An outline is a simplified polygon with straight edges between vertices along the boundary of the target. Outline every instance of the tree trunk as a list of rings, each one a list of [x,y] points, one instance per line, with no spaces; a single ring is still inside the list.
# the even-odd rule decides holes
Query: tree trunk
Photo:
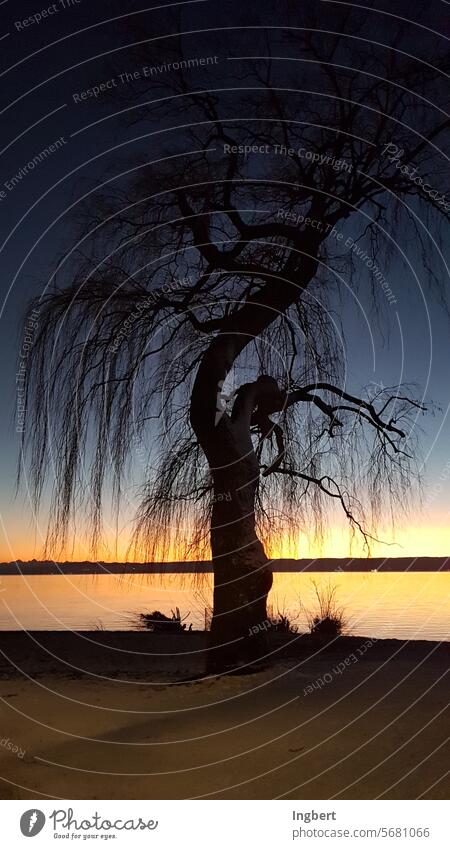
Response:
[[[211,430],[206,427],[198,437],[208,459],[213,481],[213,504],[211,522],[211,544],[214,579],[213,614],[207,665],[209,672],[242,666],[263,659],[267,653],[267,596],[272,584],[272,574],[263,546],[256,533],[255,522],[255,500],[259,479],[259,465],[252,442],[250,430],[251,413],[260,384],[256,382],[240,388],[231,417],[224,412]]]
[[[230,420],[225,420],[219,431],[221,466],[212,469],[214,490],[211,529],[211,544],[214,575],[214,593],[213,612],[207,668],[212,671],[244,665],[264,658],[267,653],[267,597],[272,584],[272,573],[262,544],[257,536],[255,526],[255,498],[259,474],[259,466],[252,447],[243,456],[239,449],[239,443],[229,431],[224,438],[224,431],[230,430]]]
[[[317,255],[321,237],[315,232],[305,243],[299,268],[295,251],[291,255],[283,271],[284,285],[280,287],[268,283],[253,295],[249,295],[241,308],[227,319],[203,355],[195,379],[191,397],[190,414],[191,425],[207,458],[213,479],[214,497],[211,530],[211,543],[214,574],[214,601],[208,667],[212,671],[250,663],[267,655],[267,597],[272,584],[272,575],[263,546],[255,532],[255,499],[259,478],[259,466],[251,438],[252,417],[257,408],[262,414],[281,409],[279,388],[271,376],[261,375],[255,382],[240,386],[231,416],[224,412],[217,421],[218,400],[221,387],[241,352],[273,322],[275,313],[283,312],[296,302],[316,273],[318,264]],[[313,215],[318,219],[320,211],[318,206]]]

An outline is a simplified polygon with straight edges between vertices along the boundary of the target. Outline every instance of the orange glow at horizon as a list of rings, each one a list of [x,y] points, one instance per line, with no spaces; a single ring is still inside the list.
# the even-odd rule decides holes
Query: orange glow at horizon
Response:
[[[384,542],[370,542],[370,557],[450,557],[450,526],[446,524],[422,525],[404,525],[397,529],[394,535],[389,531],[378,531],[378,538]],[[266,543],[266,552],[272,559],[285,558],[299,559],[332,558],[366,558],[368,554],[360,535],[355,535],[350,539],[348,527],[336,525],[327,532],[322,542],[315,542],[300,534],[296,541],[287,536],[284,540]],[[9,539],[3,538],[0,545],[0,562],[38,560],[43,559],[42,553],[43,547],[30,537],[25,543],[22,534],[17,534],[16,529],[10,529]],[[129,538],[116,540],[112,538],[100,547],[97,559],[104,562],[142,562],[143,558],[128,556]],[[55,558],[58,562],[71,561],[88,561],[94,559],[88,545],[78,538],[73,545],[67,546],[63,552],[55,553]],[[165,558],[165,562],[192,561],[208,559],[206,554],[191,552],[189,556],[183,556],[181,546],[176,544]]]

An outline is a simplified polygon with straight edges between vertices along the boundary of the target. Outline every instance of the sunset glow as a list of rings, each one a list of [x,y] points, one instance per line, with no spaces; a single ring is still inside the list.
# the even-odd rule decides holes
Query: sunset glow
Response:
[[[332,527],[324,538],[322,543],[310,541],[304,536],[299,537],[298,542],[288,539],[284,542],[265,546],[268,556],[274,559],[285,558],[300,559],[305,558],[390,557],[450,557],[450,526],[443,523],[434,525],[406,525],[397,529],[394,536],[391,530],[378,530],[379,542],[371,541],[369,555],[360,534],[350,537],[348,528],[341,526]],[[30,535],[27,539],[17,531],[7,539],[3,538],[0,548],[0,562],[8,562],[16,560],[26,561],[43,559],[43,544],[34,543]],[[122,537],[116,542],[112,534],[106,543],[99,547],[97,559],[106,562],[143,562],[143,558],[130,556],[129,551],[130,539]],[[72,545],[53,556],[59,561],[82,561],[94,559],[92,552],[80,537]],[[183,548],[178,543],[165,558],[155,558],[166,562],[193,561],[207,559],[199,552],[191,551],[188,556],[183,556]],[[52,559],[51,554],[45,559]]]

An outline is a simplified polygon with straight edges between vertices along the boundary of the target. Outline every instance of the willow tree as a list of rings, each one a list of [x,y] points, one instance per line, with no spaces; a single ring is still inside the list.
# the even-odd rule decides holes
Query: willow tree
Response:
[[[28,418],[23,447],[35,502],[53,484],[47,544],[52,551],[65,540],[77,515],[90,522],[93,551],[101,538],[104,501],[112,495],[119,516],[130,479],[142,486],[131,547],[136,556],[162,559],[180,539],[211,556],[214,570],[214,609],[211,630],[210,669],[247,662],[266,653],[262,629],[272,577],[264,544],[274,536],[307,527],[319,535],[331,501],[341,506],[351,527],[369,544],[381,511],[407,502],[415,470],[415,419],[424,409],[411,387],[358,389],[348,385],[338,306],[370,286],[379,321],[395,319],[403,281],[417,274],[415,258],[422,259],[428,282],[439,284],[439,274],[430,262],[430,223],[436,234],[447,215],[443,177],[449,124],[445,111],[447,58],[436,46],[433,63],[411,53],[409,32],[389,29],[389,45],[374,37],[371,21],[352,11],[324,29],[298,9],[287,28],[253,32],[259,59],[226,65],[222,40],[239,35],[221,31],[219,47],[208,31],[209,53],[216,58],[191,71],[192,37],[142,41],[134,61],[153,68],[172,50],[170,72],[143,75],[124,104],[116,103],[132,133],[125,153],[79,204],[80,232],[37,301],[39,324],[28,373]],[[395,241],[398,235],[414,237],[413,254]]]

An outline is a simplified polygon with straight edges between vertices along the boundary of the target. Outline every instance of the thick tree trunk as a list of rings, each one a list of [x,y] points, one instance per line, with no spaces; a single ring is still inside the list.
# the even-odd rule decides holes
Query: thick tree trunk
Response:
[[[255,527],[255,498],[259,477],[259,466],[253,447],[250,430],[255,409],[263,415],[281,409],[277,384],[269,375],[261,376],[254,382],[239,388],[231,416],[224,413],[217,422],[218,398],[224,381],[242,351],[274,321],[276,315],[285,311],[298,300],[316,273],[318,264],[317,255],[321,237],[316,233],[306,239],[300,265],[294,251],[284,267],[284,286],[273,285],[272,280],[253,295],[249,295],[236,313],[224,318],[220,331],[212,340],[201,360],[195,379],[191,398],[190,417],[192,427],[207,458],[213,479],[214,497],[211,533],[211,543],[214,573],[214,605],[208,666],[211,671],[248,663],[266,656],[267,596],[272,584],[272,575],[262,544],[257,537]],[[313,211],[316,218],[321,217],[318,205]]]
[[[256,382],[240,388],[231,417],[224,413],[212,429],[206,427],[198,436],[209,463],[213,481],[213,503],[211,523],[211,545],[214,576],[213,614],[207,665],[210,672],[242,666],[263,659],[267,653],[267,596],[272,584],[272,574],[263,546],[256,533],[255,522],[255,500],[259,479],[259,465],[252,442],[250,430],[251,413],[260,384]]]
[[[214,575],[214,601],[208,660],[208,669],[212,671],[241,666],[263,659],[267,654],[267,596],[272,584],[272,574],[263,546],[257,536],[255,526],[255,497],[259,472],[257,460],[252,448],[245,456],[238,456],[238,444],[227,445],[228,451],[223,451],[223,442],[221,454],[225,462],[222,467],[213,469],[214,495],[211,528],[211,544]],[[224,422],[223,431],[228,423]]]

